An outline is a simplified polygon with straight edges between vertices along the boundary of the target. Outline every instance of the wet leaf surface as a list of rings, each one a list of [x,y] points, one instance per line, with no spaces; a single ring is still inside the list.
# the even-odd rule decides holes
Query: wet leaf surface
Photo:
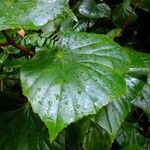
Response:
[[[6,29],[9,28],[23,28],[36,29],[41,26],[47,23],[48,21],[53,20],[60,14],[64,11],[67,6],[67,0],[24,0],[19,0],[15,1],[9,0],[1,0],[0,3],[1,8],[0,11],[0,30]]]
[[[101,35],[83,33],[69,32],[59,34],[60,38],[58,47],[50,50],[44,50],[39,52],[34,58],[22,65],[21,72],[21,80],[23,89],[23,93],[27,96],[29,101],[30,101],[34,111],[40,116],[47,126],[50,132],[51,139],[54,140],[58,133],[64,128],[72,122],[76,121],[81,118],[90,114],[94,114],[101,108],[114,100],[124,94],[126,90],[126,86],[123,73],[128,70],[129,62],[128,56],[123,52],[121,47],[105,36]]]

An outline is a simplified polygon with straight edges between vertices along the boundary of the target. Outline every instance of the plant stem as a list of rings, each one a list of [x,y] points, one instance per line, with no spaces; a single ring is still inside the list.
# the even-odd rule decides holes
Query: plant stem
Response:
[[[143,0],[141,0],[137,2],[133,8],[132,11],[126,20],[124,24],[120,33],[120,36],[122,36],[131,18],[132,12],[136,10],[135,9],[139,6],[138,5],[143,3]]]
[[[1,46],[11,45],[15,47],[25,54],[26,55],[32,57],[34,56],[34,53],[27,48],[23,46],[18,44],[14,39],[10,37],[6,30],[2,30],[4,31],[1,31],[6,38],[7,41],[3,43],[0,43],[0,47]]]

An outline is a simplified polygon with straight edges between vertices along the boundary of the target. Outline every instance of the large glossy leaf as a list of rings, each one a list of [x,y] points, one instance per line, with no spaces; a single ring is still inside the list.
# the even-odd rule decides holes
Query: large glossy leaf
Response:
[[[62,13],[67,6],[67,0],[25,0],[16,0],[18,1],[10,0],[1,0],[0,3],[0,30],[8,28],[16,28],[20,27],[35,28],[41,26],[45,24],[50,20],[54,20],[58,15]]]
[[[127,77],[129,78],[126,78],[127,86],[127,92],[126,97],[122,97],[120,100],[116,101],[113,102],[109,104],[105,107],[102,108],[99,113],[97,113],[94,117],[94,122],[97,123],[110,134],[108,135],[110,136],[112,141],[114,140],[120,127],[129,113],[131,112],[131,109],[133,105],[132,103],[137,96],[139,92],[140,92],[143,87],[144,83],[137,79],[131,77]]]
[[[110,15],[111,10],[110,9],[108,5],[104,3],[96,4],[94,0],[83,0],[80,6],[79,5],[79,10],[80,14],[84,15],[86,17],[91,18],[95,18],[99,19],[100,18],[109,17]]]
[[[94,114],[102,107],[119,97],[125,93],[126,86],[124,78],[122,74],[128,70],[128,65],[129,61],[128,57],[121,47],[105,36],[101,35],[83,33],[69,32],[59,34],[60,38],[59,43],[59,47],[41,51],[37,54],[34,58],[22,65],[21,70],[21,80],[23,89],[23,93],[27,96],[33,108],[34,112],[38,113],[49,129],[51,138],[53,140],[61,130],[69,124],[81,118],[86,115]]]

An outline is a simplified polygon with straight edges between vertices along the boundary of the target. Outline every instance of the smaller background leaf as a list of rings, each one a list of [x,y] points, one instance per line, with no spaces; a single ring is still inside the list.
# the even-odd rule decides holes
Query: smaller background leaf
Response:
[[[96,18],[94,19],[105,18],[103,17],[108,18],[110,17],[110,13],[111,11],[108,5],[104,3],[96,4],[94,0],[83,0],[80,6],[79,5],[79,10],[80,14],[81,14],[86,17],[89,18]]]
[[[137,16],[136,14],[130,5],[131,1],[130,3],[130,0],[124,0],[124,2],[120,4],[119,3],[113,11],[112,16],[112,20],[114,24],[118,27],[122,27],[125,23],[127,20],[129,24],[130,23],[131,23],[136,20]]]

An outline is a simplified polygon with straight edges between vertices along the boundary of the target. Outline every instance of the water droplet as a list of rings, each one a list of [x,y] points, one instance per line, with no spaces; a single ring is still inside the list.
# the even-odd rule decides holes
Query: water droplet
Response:
[[[38,96],[37,99],[40,99],[40,96]]]
[[[75,107],[80,108],[80,105],[78,104],[75,105],[77,106]]]
[[[43,101],[39,101],[39,104],[42,105],[43,105]]]
[[[73,122],[73,118],[70,118],[70,121]]]
[[[56,99],[59,100],[60,96],[58,95],[56,95]]]
[[[78,94],[82,95],[81,94],[81,91],[79,90],[78,89]]]
[[[45,110],[48,111],[48,107],[46,107]]]
[[[48,101],[48,105],[51,106],[52,102],[50,101]]]
[[[41,91],[41,88],[38,88],[38,91]]]
[[[66,102],[63,104],[68,105],[68,101],[64,101]]]
[[[94,102],[94,104],[97,108],[98,107],[98,103]]]
[[[85,89],[86,92],[88,92],[89,88],[88,84]]]
[[[73,108],[71,106],[70,111],[73,111]]]

